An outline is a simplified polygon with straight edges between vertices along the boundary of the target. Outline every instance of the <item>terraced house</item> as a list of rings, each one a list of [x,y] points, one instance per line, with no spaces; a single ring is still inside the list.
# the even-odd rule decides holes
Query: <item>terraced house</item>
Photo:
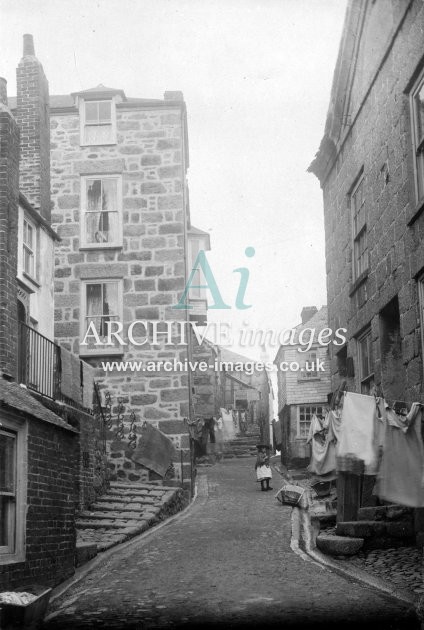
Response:
[[[319,179],[323,192],[326,243],[328,322],[332,329],[347,328],[347,343],[341,348],[330,347],[332,390],[345,380],[349,391],[367,394],[380,391],[387,401],[403,410],[414,402],[423,403],[424,311],[424,124],[424,6],[420,0],[359,0],[348,3],[324,134],[317,155],[309,168]],[[368,499],[359,489],[351,503],[357,506]],[[423,519],[418,508],[416,527],[422,541]],[[418,500],[404,505],[418,505]],[[418,471],[410,480],[417,479]]]
[[[94,371],[89,365],[54,341],[54,248],[60,238],[50,224],[50,193],[48,84],[41,64],[35,55],[32,37],[26,34],[22,58],[17,69],[17,98],[8,98],[6,79],[0,78],[0,588],[7,589],[34,584],[52,586],[73,575],[76,555],[76,511],[89,505],[107,484],[107,475],[104,444],[101,434],[101,425],[93,415]]]
[[[122,424],[118,440],[111,430],[111,472],[114,477],[136,481],[146,479],[148,472],[132,462],[127,439],[130,433],[136,432],[145,421],[152,423],[171,438],[177,448],[188,448],[187,430],[183,419],[189,416],[191,374],[177,370],[165,371],[160,361],[176,359],[183,362],[189,358],[191,338],[185,325],[190,315],[189,311],[173,309],[181,297],[192,259],[200,248],[208,248],[208,235],[191,226],[186,173],[189,165],[186,107],[181,92],[165,92],[163,100],[128,97],[122,89],[99,86],[70,94],[50,97],[52,222],[61,240],[56,248],[55,271],[55,335],[64,345],[97,368],[97,378],[104,392],[108,390],[112,412]],[[103,372],[102,361],[139,360],[154,362],[158,368],[150,372]],[[205,307],[204,295],[193,289],[190,297],[195,305],[191,318],[204,317]],[[124,345],[114,336],[111,345],[106,345],[108,327],[120,332]],[[91,336],[93,323],[99,338]]]
[[[423,112],[424,108],[424,9],[421,1],[379,0],[372,2],[361,1],[349,3],[334,79],[330,105],[323,138],[317,156],[309,168],[319,179],[323,190],[326,243],[328,305],[329,327],[346,327],[348,342],[342,349],[331,348],[333,389],[345,378],[350,390],[369,394],[375,384],[381,385],[384,395],[391,400],[423,401],[423,376],[424,248],[423,244],[424,202]]]

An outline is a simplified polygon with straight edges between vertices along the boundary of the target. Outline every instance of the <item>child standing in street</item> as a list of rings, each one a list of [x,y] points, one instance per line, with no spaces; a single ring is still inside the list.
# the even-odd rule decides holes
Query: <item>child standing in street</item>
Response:
[[[261,483],[261,491],[273,490],[272,489],[269,484],[272,477],[272,473],[269,461],[268,448],[270,448],[266,445],[259,444],[257,446],[258,450],[258,454],[255,466],[257,481]]]

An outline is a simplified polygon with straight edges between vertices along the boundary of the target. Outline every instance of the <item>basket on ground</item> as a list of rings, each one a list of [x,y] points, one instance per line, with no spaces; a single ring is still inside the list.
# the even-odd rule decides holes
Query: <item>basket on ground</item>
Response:
[[[297,506],[302,498],[305,491],[305,488],[295,485],[289,484],[285,484],[277,493],[275,496],[280,503],[286,505]]]

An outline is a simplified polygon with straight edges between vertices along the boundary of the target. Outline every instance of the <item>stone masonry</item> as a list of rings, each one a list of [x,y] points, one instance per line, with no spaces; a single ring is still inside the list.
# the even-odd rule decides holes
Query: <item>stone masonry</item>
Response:
[[[423,204],[416,201],[411,124],[411,88],[423,66],[424,28],[424,6],[419,0],[407,2],[354,3],[349,7],[337,67],[325,132],[318,154],[309,169],[319,177],[323,192],[325,222],[329,324],[330,328],[346,327],[348,332],[347,356],[354,359],[355,375],[347,379],[349,390],[360,391],[360,364],[358,354],[358,339],[365,327],[370,326],[372,358],[375,384],[383,384],[384,394],[389,398],[423,401],[422,387],[423,367],[419,305],[419,276],[424,268],[424,223]],[[364,179],[364,195],[369,264],[367,269],[357,280],[353,275],[351,198],[352,188],[361,175]],[[389,337],[393,349],[388,370],[387,353],[384,347],[384,318],[388,306],[394,314]],[[332,373],[333,389],[345,376],[339,374],[340,363],[332,348]]]
[[[186,312],[170,309],[178,301],[185,284],[186,227],[188,218],[188,203],[186,199],[186,174],[187,162],[185,106],[179,93],[165,93],[165,101],[123,100],[116,105],[117,144],[98,146],[80,146],[80,125],[79,112],[71,97],[51,97],[51,144],[52,222],[62,240],[56,251],[55,294],[55,335],[62,345],[76,353],[80,352],[82,280],[91,279],[120,279],[122,283],[124,338],[131,322],[135,320],[184,321]],[[132,481],[146,480],[147,473],[131,461],[127,441],[129,430],[129,412],[135,411],[139,430],[144,421],[152,422],[173,440],[177,448],[187,448],[188,440],[183,419],[189,412],[188,376],[186,372],[165,371],[162,367],[153,372],[105,373],[101,367],[101,361],[116,360],[185,360],[188,356],[187,346],[176,345],[179,339],[174,335],[174,345],[165,345],[166,338],[160,336],[158,345],[126,346],[119,355],[87,355],[85,359],[98,368],[96,376],[102,390],[108,390],[112,397],[112,413],[116,414],[118,398],[124,405],[124,437],[117,440],[113,429],[110,435],[112,478],[125,479]],[[82,249],[80,241],[81,176],[119,174],[122,178],[122,213],[123,235],[122,247]]]

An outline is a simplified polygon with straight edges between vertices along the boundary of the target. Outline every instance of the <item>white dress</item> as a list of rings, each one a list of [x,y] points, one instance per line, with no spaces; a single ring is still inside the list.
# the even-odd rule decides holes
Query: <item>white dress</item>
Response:
[[[258,466],[256,470],[257,481],[261,481],[265,479],[270,479],[272,478],[272,474],[271,467],[266,465],[261,465],[263,466]]]

